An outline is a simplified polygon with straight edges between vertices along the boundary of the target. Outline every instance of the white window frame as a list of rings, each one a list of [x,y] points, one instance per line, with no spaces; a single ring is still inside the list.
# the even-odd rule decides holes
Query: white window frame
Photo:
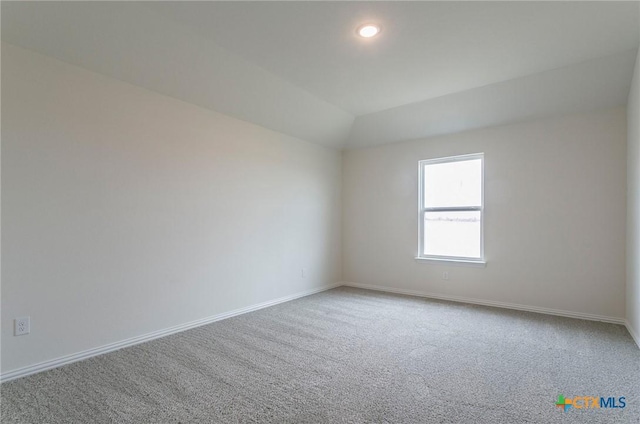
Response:
[[[418,260],[444,262],[450,262],[483,266],[486,264],[484,250],[484,153],[470,154],[423,160],[418,161],[418,253],[415,258]],[[424,207],[424,170],[426,166],[434,164],[473,160],[481,160],[481,206],[441,207],[430,208]],[[480,211],[480,258],[436,255],[424,255],[424,216],[426,212],[447,212],[450,211]]]

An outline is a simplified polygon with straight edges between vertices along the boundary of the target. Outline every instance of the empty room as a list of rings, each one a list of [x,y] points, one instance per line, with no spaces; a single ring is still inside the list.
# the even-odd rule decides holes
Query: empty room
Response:
[[[0,422],[5,423],[471,423],[640,423],[640,2],[398,1],[1,1],[1,237]]]

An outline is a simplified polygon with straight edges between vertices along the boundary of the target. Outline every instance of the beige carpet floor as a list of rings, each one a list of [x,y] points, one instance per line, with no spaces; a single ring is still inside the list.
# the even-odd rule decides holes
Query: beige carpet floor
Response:
[[[222,321],[0,385],[2,423],[510,423],[640,423],[640,351],[623,326],[344,288],[340,288]],[[559,393],[570,398],[576,396],[625,396],[626,408],[570,409],[565,412],[554,405]]]

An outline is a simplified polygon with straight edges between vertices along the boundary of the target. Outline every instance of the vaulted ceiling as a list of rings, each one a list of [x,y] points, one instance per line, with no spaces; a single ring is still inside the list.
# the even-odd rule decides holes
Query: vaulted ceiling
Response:
[[[639,42],[640,7],[638,2],[2,2],[2,40],[99,72],[122,80],[297,137],[336,148],[360,147],[424,137],[527,119],[625,105]],[[379,36],[367,40],[356,36],[355,27],[366,22],[377,22],[384,28]]]

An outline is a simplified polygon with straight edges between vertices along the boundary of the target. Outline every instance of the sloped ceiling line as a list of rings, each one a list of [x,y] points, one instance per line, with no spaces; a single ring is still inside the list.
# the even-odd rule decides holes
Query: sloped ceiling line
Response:
[[[2,40],[58,59],[136,85],[286,134],[333,148],[357,148],[421,138],[517,121],[625,105],[638,47],[638,2],[544,2],[497,2],[488,4],[435,2],[97,2],[2,2]],[[385,19],[386,25],[380,39],[366,45],[355,38],[354,25],[365,19]],[[498,60],[506,54],[511,62]]]

